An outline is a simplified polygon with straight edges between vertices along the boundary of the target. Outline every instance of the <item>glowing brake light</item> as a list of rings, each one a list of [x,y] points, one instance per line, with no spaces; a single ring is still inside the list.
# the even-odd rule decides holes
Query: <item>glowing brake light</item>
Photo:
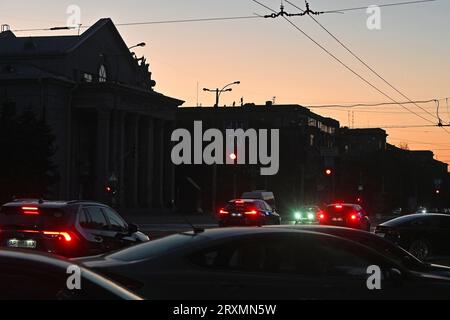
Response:
[[[56,232],[44,231],[43,234],[46,235],[50,236],[59,237],[59,236],[63,237],[66,242],[68,242],[72,241],[72,238],[69,233],[65,232]]]
[[[256,210],[252,210],[244,213],[247,215],[257,215],[258,212]]]
[[[222,209],[218,212],[223,215],[228,214],[229,214],[229,212],[223,209]]]
[[[324,220],[325,218],[325,217],[324,213],[320,213],[318,216],[319,220]]]
[[[242,200],[237,200],[236,199],[235,204],[243,204],[246,202]]]
[[[352,221],[356,221],[358,217],[356,216],[358,215],[352,214],[354,215],[350,215],[352,216],[350,217]]]
[[[343,205],[336,205],[335,208],[338,209],[342,209],[343,207]]]
[[[21,208],[23,213],[27,215],[39,215],[39,211],[38,207],[30,207],[26,206]]]

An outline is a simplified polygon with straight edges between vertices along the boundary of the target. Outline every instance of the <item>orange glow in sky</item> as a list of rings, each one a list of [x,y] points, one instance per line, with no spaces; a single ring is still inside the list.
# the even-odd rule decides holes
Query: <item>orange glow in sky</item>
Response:
[[[200,90],[204,87],[215,88],[237,80],[241,81],[241,85],[233,87],[233,92],[222,94],[221,105],[239,104],[242,97],[244,101],[260,104],[273,99],[279,104],[317,105],[391,102],[328,56],[309,40],[282,19],[247,19],[249,20],[119,27],[119,31],[130,46],[140,42],[147,42],[147,47],[133,49],[138,56],[145,55],[148,59],[153,76],[157,82],[156,91],[187,101],[184,106],[212,106],[215,101],[214,95]],[[436,1],[428,4],[381,8],[381,30],[368,30],[366,23],[369,16],[364,10],[315,17],[320,22],[398,89],[413,100],[445,99],[440,102],[440,117],[444,123],[450,124],[450,108],[445,98],[450,96],[450,43],[447,38],[450,27],[450,1]],[[0,24],[7,23],[14,29],[57,26],[64,25],[67,19],[66,8],[74,3],[81,8],[83,25],[91,25],[101,17],[111,17],[116,23],[234,16],[250,16],[256,14],[268,14],[267,10],[248,0],[199,0],[195,1],[177,0],[139,0],[123,3],[107,1],[57,1],[43,0],[38,2],[18,1],[0,3]],[[338,119],[341,125],[360,128],[371,127],[416,126],[431,124],[396,105],[379,107],[312,109],[316,113]],[[401,129],[387,129],[390,143],[395,145],[406,144],[413,150],[434,150],[436,159],[450,163],[450,126],[446,131],[436,127],[420,128],[412,127]],[[372,83],[398,101],[406,100],[365,68],[308,17],[291,18],[304,31]],[[310,4],[319,11],[396,2],[384,0],[341,0],[337,1],[311,0]],[[421,104],[431,115],[413,105],[405,105],[420,115],[437,123],[435,102]],[[280,0],[264,0],[266,5],[279,9]],[[16,33],[20,36],[53,34],[41,32]],[[299,6],[304,7],[303,1],[292,0]],[[76,31],[63,32],[57,34],[76,34]],[[289,11],[297,11],[287,5]]]

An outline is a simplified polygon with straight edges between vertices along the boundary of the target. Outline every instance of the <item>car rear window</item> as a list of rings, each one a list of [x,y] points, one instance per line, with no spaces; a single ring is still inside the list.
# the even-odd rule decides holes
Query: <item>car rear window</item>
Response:
[[[119,251],[108,256],[109,258],[122,261],[137,261],[151,258],[159,256],[168,253],[172,252],[183,247],[191,244],[197,242],[201,237],[200,235],[178,234],[156,240],[148,242],[129,248]]]
[[[52,208],[38,208],[36,214],[26,214],[22,208],[23,207],[2,207],[0,210],[0,228],[10,228],[14,229],[21,228],[54,228],[64,226],[67,224],[68,216],[62,209]]]
[[[229,203],[226,208],[228,212],[229,211],[242,212],[244,211],[253,210],[256,208],[260,209],[264,209],[259,203],[255,201],[256,202],[252,202],[236,203],[238,202]]]
[[[353,207],[345,206],[340,207],[332,206],[328,206],[326,210],[327,213],[333,215],[347,215],[355,213],[355,209]]]

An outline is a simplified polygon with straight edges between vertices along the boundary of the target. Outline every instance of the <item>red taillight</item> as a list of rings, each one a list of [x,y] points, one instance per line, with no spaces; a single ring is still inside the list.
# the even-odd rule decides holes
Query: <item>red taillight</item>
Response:
[[[353,215],[355,214],[351,215],[351,217],[350,217],[352,221],[356,221],[357,219],[357,215]]]
[[[224,209],[222,209],[218,212],[220,213],[218,214],[225,215],[230,213]]]
[[[335,208],[338,209],[342,209],[343,207],[343,205],[336,205]]]
[[[323,213],[319,213],[318,217],[320,221],[321,220],[325,220],[325,214]]]
[[[238,200],[234,202],[236,203],[234,204],[243,204],[246,202],[242,200]]]
[[[69,233],[65,232],[58,232],[44,231],[43,234],[49,236],[58,237],[62,237],[67,242],[71,242],[72,240],[72,238]]]
[[[39,208],[37,207],[25,206],[21,208],[23,213],[27,215],[39,215]]]
[[[245,212],[245,215],[257,215],[258,212],[256,210],[253,210]]]

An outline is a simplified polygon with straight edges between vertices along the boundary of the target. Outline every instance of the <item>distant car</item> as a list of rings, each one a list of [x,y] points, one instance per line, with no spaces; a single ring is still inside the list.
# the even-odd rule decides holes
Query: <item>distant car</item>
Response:
[[[322,225],[330,225],[339,226],[370,231],[371,229],[371,224],[370,220],[365,211],[360,205],[354,204],[342,204],[332,204],[327,206],[319,216],[319,223]]]
[[[434,256],[446,255],[450,254],[450,215],[426,213],[428,214],[417,214],[409,215],[397,218],[384,223],[378,226],[375,231],[377,235],[393,242],[405,249],[418,258],[422,260],[430,258]]]
[[[116,250],[149,240],[148,236],[138,231],[137,226],[126,223],[116,211],[105,205],[94,202],[72,201],[67,202],[32,200],[19,200],[3,205],[0,209],[0,247],[34,250],[51,253],[67,257],[74,257],[94,255]]]
[[[425,275],[410,271],[365,246],[343,238],[321,233],[270,227],[268,228],[238,228],[216,229],[178,234],[119,251],[115,253],[96,257],[78,259],[77,262],[120,283],[145,298],[157,300],[264,300],[373,299],[447,299],[450,295],[450,278],[441,276]],[[380,266],[382,290],[368,290],[369,266]]]
[[[324,212],[317,206],[303,206],[296,210],[295,211],[293,217],[296,225],[297,224],[314,224],[318,223],[319,219],[319,215]]]
[[[0,300],[143,300],[141,298],[113,282],[87,269],[66,260],[41,254],[36,254],[23,251],[14,251],[8,249],[4,250],[0,250]],[[80,289],[71,290],[67,285],[69,277],[74,274],[75,266],[80,272]]]
[[[218,217],[220,227],[237,226],[250,226],[277,225],[281,224],[281,217],[268,203],[262,200],[246,199],[237,199],[229,202],[224,208],[220,209]]]
[[[330,226],[321,226],[303,225],[301,226],[282,226],[282,228],[291,228],[300,230],[313,231],[333,235],[357,242],[376,251],[399,264],[406,269],[426,274],[432,274],[438,276],[443,276],[450,277],[450,267],[427,263],[420,260],[407,251],[391,242],[372,233],[354,229]]]

